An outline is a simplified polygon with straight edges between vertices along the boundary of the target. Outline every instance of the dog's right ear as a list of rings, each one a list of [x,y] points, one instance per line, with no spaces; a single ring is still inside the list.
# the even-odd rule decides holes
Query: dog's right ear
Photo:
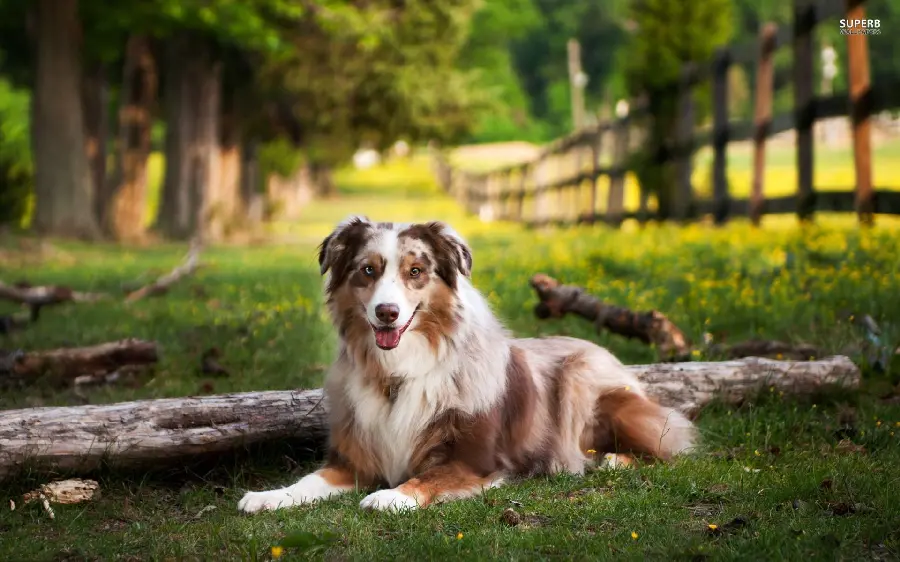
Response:
[[[338,224],[333,232],[328,235],[319,246],[318,253],[318,260],[320,267],[320,274],[324,275],[329,269],[335,268],[339,257],[354,241],[361,240],[362,236],[372,223],[366,216],[350,216]]]

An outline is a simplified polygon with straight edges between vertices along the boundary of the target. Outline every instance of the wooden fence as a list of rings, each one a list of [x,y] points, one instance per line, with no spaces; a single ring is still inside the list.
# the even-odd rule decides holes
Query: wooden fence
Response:
[[[812,217],[815,211],[857,212],[862,223],[871,223],[875,214],[900,214],[900,186],[874,188],[872,183],[871,116],[883,110],[900,108],[900,82],[871,86],[866,34],[847,35],[850,91],[826,96],[814,96],[813,30],[828,18],[865,19],[865,0],[794,0],[794,21],[790,28],[764,24],[756,44],[720,49],[706,65],[686,65],[672,91],[679,96],[679,122],[675,147],[656,158],[659,163],[673,163],[676,171],[671,217],[685,221],[711,215],[718,224],[734,216],[749,216],[756,224],[764,214],[796,213],[802,220]],[[473,173],[453,167],[440,152],[434,161],[439,182],[471,212],[487,218],[518,221],[537,226],[603,222],[616,225],[631,217],[643,221],[655,218],[648,205],[649,197],[642,189],[636,211],[625,211],[625,181],[632,152],[642,144],[647,128],[640,123],[649,116],[645,105],[637,100],[625,116],[576,131],[547,145],[534,160],[487,172]],[[855,186],[814,186],[813,177],[814,123],[819,119],[850,116],[855,170]],[[767,138],[792,129],[796,131],[796,194],[766,198],[763,193]],[[754,119],[745,121],[728,120],[728,71],[733,64],[755,64]],[[752,185],[749,199],[734,198],[729,194],[726,153],[729,143],[753,139]],[[793,111],[771,116],[775,88],[773,59],[777,50],[789,47],[793,50]],[[697,198],[692,182],[693,162],[697,148],[712,147],[712,198]],[[712,85],[712,125],[698,130],[694,125],[696,88],[703,83]],[[606,195],[604,209],[599,210],[603,190]]]

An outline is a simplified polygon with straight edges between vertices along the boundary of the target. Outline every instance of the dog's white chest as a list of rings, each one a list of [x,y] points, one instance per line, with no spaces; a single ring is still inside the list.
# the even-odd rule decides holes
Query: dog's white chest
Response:
[[[434,416],[435,409],[419,396],[411,384],[396,388],[393,399],[378,392],[367,389],[363,398],[357,403],[355,419],[357,426],[378,460],[385,478],[392,487],[400,484],[409,469],[409,464],[422,432]]]

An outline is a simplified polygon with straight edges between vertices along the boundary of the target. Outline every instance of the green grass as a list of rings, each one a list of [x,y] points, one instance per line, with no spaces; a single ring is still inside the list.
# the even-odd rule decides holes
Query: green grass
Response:
[[[900,378],[896,359],[884,372],[869,367],[865,353],[852,352],[866,374],[863,391],[798,400],[770,392],[741,407],[712,406],[699,415],[703,450],[672,464],[514,482],[476,499],[452,503],[405,515],[360,512],[361,491],[320,505],[251,516],[238,515],[235,505],[244,492],[289,483],[309,469],[314,456],[299,443],[280,443],[164,470],[100,473],[101,498],[85,504],[56,507],[53,521],[35,504],[8,511],[5,502],[49,479],[31,472],[3,485],[0,506],[0,560],[267,560],[272,546],[295,532],[338,538],[313,552],[288,547],[282,559],[377,560],[511,559],[766,560],[898,559],[900,542],[900,408],[880,399]],[[628,363],[653,362],[653,349],[594,330],[581,320],[536,321],[531,310],[536,301],[526,281],[538,270],[585,286],[602,298],[631,307],[661,309],[697,342],[708,332],[721,342],[761,337],[810,342],[836,351],[861,347],[866,336],[847,316],[871,314],[893,348],[900,342],[900,240],[895,222],[881,221],[874,231],[857,231],[851,217],[824,217],[802,231],[786,218],[771,221],[759,232],[740,221],[725,228],[654,226],[616,231],[603,227],[531,232],[510,224],[483,224],[465,215],[436,189],[420,158],[364,172],[340,173],[341,197],[312,204],[298,223],[273,225],[282,242],[262,246],[214,248],[203,255],[207,266],[167,295],[126,307],[117,303],[83,304],[46,309],[39,323],[0,342],[0,347],[31,349],[90,343],[131,336],[156,339],[164,349],[159,367],[140,379],[76,393],[43,385],[0,391],[0,408],[105,402],[203,393],[319,386],[337,341],[324,316],[314,248],[336,221],[353,212],[379,219],[447,219],[470,239],[475,254],[474,281],[517,335],[569,334],[607,345]],[[0,279],[67,284],[86,290],[108,291],[167,270],[182,257],[184,246],[167,245],[144,249],[58,243],[40,253],[25,240],[12,240],[0,245]],[[232,376],[213,379],[199,374],[200,352],[217,345]],[[839,428],[851,425],[851,440],[865,452],[838,449]],[[503,510],[514,506],[526,520],[511,528],[500,521]],[[15,310],[0,303],[0,314]]]

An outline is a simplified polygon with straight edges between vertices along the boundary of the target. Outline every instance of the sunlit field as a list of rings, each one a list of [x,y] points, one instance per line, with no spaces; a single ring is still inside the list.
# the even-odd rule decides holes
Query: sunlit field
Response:
[[[382,220],[446,219],[470,240],[474,255],[474,281],[512,331],[521,336],[565,334],[597,341],[631,364],[655,361],[655,351],[638,342],[595,332],[591,324],[576,318],[539,322],[532,312],[536,299],[527,281],[537,271],[583,286],[605,300],[633,308],[662,310],[695,341],[737,342],[753,337],[810,343],[837,353],[847,353],[863,367],[864,385],[860,393],[825,394],[802,401],[772,392],[740,407],[710,406],[697,418],[704,437],[701,450],[672,464],[514,482],[480,497],[404,515],[361,512],[362,491],[318,505],[250,516],[238,515],[235,505],[244,492],[289,483],[309,469],[317,454],[289,442],[223,456],[216,463],[152,470],[143,474],[100,473],[101,498],[87,504],[53,506],[57,517],[49,519],[37,503],[8,511],[5,502],[47,480],[46,476],[28,473],[2,487],[0,510],[0,560],[270,560],[272,546],[299,533],[295,547],[285,548],[280,560],[445,560],[646,560],[886,560],[900,557],[900,412],[895,387],[900,381],[900,358],[880,370],[870,366],[866,331],[852,320],[868,314],[878,323],[883,347],[900,346],[900,233],[896,222],[880,218],[874,230],[859,231],[853,216],[823,216],[801,230],[790,215],[770,220],[757,231],[741,220],[723,228],[625,225],[620,231],[601,226],[532,231],[510,223],[486,223],[467,215],[434,184],[426,157],[418,156],[363,171],[345,170],[339,174],[340,196],[311,204],[299,221],[271,225],[277,243],[213,248],[203,254],[204,267],[169,294],[126,307],[119,303],[80,304],[46,309],[38,323],[3,339],[0,348],[29,350],[136,337],[158,340],[164,353],[156,370],[137,380],[74,392],[40,385],[1,391],[0,408],[111,402],[131,399],[319,386],[336,350],[336,337],[324,313],[315,247],[339,220],[352,213]],[[0,280],[65,284],[85,290],[118,292],[122,286],[166,271],[180,260],[186,248],[180,245],[134,248],[12,239],[0,246]],[[853,169],[822,156],[817,167],[817,183],[849,185]],[[200,353],[215,345],[232,375],[213,379],[200,372]],[[789,192],[791,155],[772,154],[769,184]],[[875,183],[900,186],[898,159],[878,156]],[[500,519],[508,506],[523,514],[523,523],[511,528]],[[733,154],[735,190],[748,181],[738,164],[747,155]],[[0,314],[17,310],[0,302]]]

